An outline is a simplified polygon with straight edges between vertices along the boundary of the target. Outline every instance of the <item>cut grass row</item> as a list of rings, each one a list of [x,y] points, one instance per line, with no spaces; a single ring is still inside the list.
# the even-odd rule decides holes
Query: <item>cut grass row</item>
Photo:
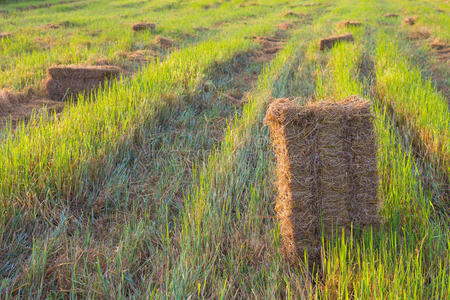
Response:
[[[180,100],[183,93],[189,93],[197,84],[206,68],[215,62],[229,59],[236,51],[244,51],[256,46],[246,37],[256,34],[263,34],[271,29],[270,17],[267,22],[222,35],[220,40],[205,42],[173,53],[164,62],[151,64],[136,76],[130,79],[115,82],[112,87],[98,94],[94,103],[88,99],[80,99],[77,104],[66,108],[61,118],[53,123],[41,115],[39,120],[31,120],[29,124],[20,127],[12,134],[8,135],[1,144],[0,175],[4,179],[0,184],[0,191],[3,209],[10,206],[23,207],[36,207],[46,198],[46,205],[53,206],[57,202],[74,201],[92,188],[92,183],[101,178],[113,168],[116,155],[124,154],[123,149],[130,147],[134,136],[139,137],[139,130],[144,122],[151,123],[151,119],[157,112],[159,108]]]
[[[423,154],[433,163],[438,167],[441,167],[448,176],[450,172],[450,114],[446,99],[435,88],[431,80],[423,79],[421,72],[417,67],[412,66],[405,57],[399,55],[399,48],[387,38],[387,35],[381,35],[378,39],[378,43],[376,56],[377,84],[377,89],[378,97],[392,109],[396,119],[412,132],[413,142],[417,144]]]
[[[384,202],[381,212],[385,222],[378,232],[365,232],[361,238],[354,236],[332,242],[328,245],[323,273],[324,282],[319,294],[323,297],[345,297],[385,299],[395,297],[410,299],[436,299],[448,297],[449,292],[448,288],[449,272],[448,256],[449,250],[449,236],[446,230],[448,218],[435,218],[430,193],[422,188],[420,176],[410,149],[404,149],[400,135],[393,130],[394,126],[387,118],[381,104],[375,103],[374,108],[376,131],[378,136],[379,150],[378,158],[381,183],[381,198]],[[341,96],[364,93],[368,97],[369,90],[364,91],[362,82],[358,81],[358,63],[361,59],[364,51],[374,51],[374,49],[363,49],[358,39],[355,45],[341,45],[333,50],[331,60],[344,61],[350,57],[353,62],[338,65],[330,63],[331,81],[340,79],[344,74],[348,74],[347,79],[340,82],[340,90],[331,90],[330,93]],[[377,57],[384,54],[378,52]],[[404,90],[405,95],[410,91]]]

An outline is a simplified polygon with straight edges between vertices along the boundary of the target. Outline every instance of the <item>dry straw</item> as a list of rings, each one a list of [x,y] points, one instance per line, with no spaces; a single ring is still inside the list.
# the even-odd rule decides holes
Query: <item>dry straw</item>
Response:
[[[56,66],[50,67],[47,71],[48,75],[43,84],[48,95],[51,99],[59,101],[70,95],[76,96],[79,93],[88,93],[96,89],[101,86],[105,80],[109,80],[118,76],[121,72],[120,68],[113,66],[84,66],[71,65],[67,66]]]
[[[319,44],[319,48],[320,50],[324,50],[332,48],[336,43],[345,41],[352,42],[354,41],[353,35],[349,33],[346,34],[333,36],[331,36],[326,38],[320,39]]]
[[[358,97],[351,97],[340,102],[318,102],[300,106],[287,99],[279,99],[272,103],[267,111],[266,120],[270,128],[272,144],[277,158],[277,176],[278,198],[276,208],[280,222],[280,230],[286,255],[294,264],[306,249],[311,262],[318,262],[321,254],[321,235],[331,238],[337,228],[349,229],[352,222],[362,227],[378,224],[378,201],[377,197],[378,185],[378,178],[376,156],[377,149],[369,103]]]

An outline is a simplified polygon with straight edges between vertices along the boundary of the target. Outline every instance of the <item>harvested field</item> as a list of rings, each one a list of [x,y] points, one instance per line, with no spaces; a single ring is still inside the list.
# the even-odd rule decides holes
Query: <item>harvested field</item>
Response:
[[[353,36],[352,34],[345,34],[341,35],[331,36],[326,38],[320,39],[319,44],[319,49],[322,50],[330,49],[331,48],[336,44],[340,42],[343,42],[348,41],[352,42],[354,41]]]
[[[6,33],[0,43],[0,299],[413,299],[447,299],[450,292],[450,230],[449,174],[450,151],[449,74],[450,7],[448,1],[306,0],[192,0],[0,0],[0,32]],[[402,25],[403,18],[413,16],[414,26]]]
[[[376,158],[377,149],[372,117],[369,103],[357,97],[352,97],[337,103],[322,101],[316,103],[299,106],[286,99],[275,100],[270,106],[265,117],[270,127],[271,139],[277,159],[277,178],[278,197],[276,208],[280,222],[280,231],[287,257],[295,265],[307,249],[312,262],[318,263],[321,253],[321,235],[330,238],[343,228],[349,231],[351,226],[376,226],[379,222],[378,212],[379,206],[377,194],[378,190],[378,178]]]
[[[75,97],[80,93],[88,94],[101,87],[106,80],[110,80],[118,76],[121,71],[119,68],[112,66],[80,66],[73,65],[69,66],[55,66],[47,69],[48,77],[43,84],[45,90],[50,98],[57,101],[61,101],[71,96]]]

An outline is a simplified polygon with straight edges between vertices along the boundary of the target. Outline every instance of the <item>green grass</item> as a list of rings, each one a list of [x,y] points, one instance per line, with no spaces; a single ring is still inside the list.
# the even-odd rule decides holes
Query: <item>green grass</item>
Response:
[[[330,5],[290,7],[296,3],[278,0],[258,1],[255,7],[248,1],[152,1],[137,5],[131,1],[113,1],[90,1],[73,13],[63,10],[66,4],[26,11],[16,10],[39,2],[7,2],[5,8],[11,15],[0,23],[0,31],[19,31],[14,41],[0,41],[0,49],[8,49],[6,59],[0,60],[3,69],[15,76],[9,81],[1,80],[4,87],[21,89],[26,67],[32,75],[26,85],[38,83],[47,64],[30,57],[49,57],[48,64],[67,55],[69,63],[76,51],[83,51],[77,62],[87,62],[101,56],[113,58],[116,52],[146,44],[153,34],[130,35],[129,24],[142,19],[157,19],[162,34],[176,38],[179,48],[135,71],[133,75],[114,82],[111,87],[98,93],[95,101],[85,98],[67,106],[57,121],[43,114],[11,131],[7,128],[0,146],[0,188],[1,205],[0,232],[0,295],[4,298],[191,298],[444,299],[450,296],[448,213],[444,205],[436,207],[439,192],[426,183],[440,183],[420,168],[428,162],[428,168],[439,170],[448,150],[448,111],[444,97],[409,52],[414,45],[401,34],[400,20],[386,21],[383,16],[386,12],[423,13],[421,20],[443,39],[449,31],[437,21],[436,15],[448,22],[436,8],[449,10],[446,4],[429,1],[338,1]],[[267,105],[273,98],[289,97],[302,103],[332,98],[336,101],[355,94],[372,100],[377,137],[382,225],[376,230],[355,228],[351,235],[324,241],[323,263],[313,270],[304,268],[308,256],[299,258],[299,266],[290,266],[283,257],[277,219],[274,210],[276,165],[263,119]],[[64,28],[53,37],[60,42],[64,34],[92,29],[97,21],[103,29],[101,36],[95,37],[90,48],[82,47],[84,37],[60,46],[60,53],[46,53],[34,48],[35,28],[54,19],[60,21],[70,18],[80,24],[80,28]],[[280,13],[289,9],[307,14],[288,35],[283,48],[271,61],[260,62],[251,58],[257,46],[250,36],[275,34],[277,23],[295,19],[281,19]],[[340,44],[328,51],[318,52],[318,38],[351,30],[356,42]],[[213,27],[214,22],[232,20],[225,27],[184,40],[183,34],[194,32],[197,26]],[[337,29],[334,25],[342,19],[360,19],[364,24],[363,28]],[[421,145],[429,145],[433,156],[423,156],[409,138],[409,132],[416,133]],[[240,104],[229,100],[238,90],[245,93]],[[17,60],[16,69],[11,62],[24,53],[34,62]],[[109,35],[116,45],[102,48]],[[10,25],[12,18],[23,18],[21,25]],[[116,28],[112,25],[120,14],[122,24]],[[101,7],[106,12],[97,18],[92,18]],[[398,40],[389,40],[394,33]]]
[[[376,59],[377,77],[377,90],[381,100],[391,106],[398,119],[399,122],[403,123],[417,136],[418,144],[434,163],[442,165],[447,175],[450,171],[450,140],[449,136],[450,128],[450,116],[447,101],[435,88],[431,80],[423,79],[420,69],[411,65],[406,58],[398,55],[399,50],[394,43],[388,41],[387,36],[381,36],[378,43]]]
[[[400,137],[380,104],[375,101],[374,108],[376,130],[379,146],[378,162],[381,181],[381,191],[383,202],[382,214],[385,223],[378,232],[365,232],[362,238],[350,237],[348,243],[343,239],[328,244],[323,275],[326,279],[319,293],[324,298],[330,297],[347,298],[351,294],[360,299],[371,298],[383,299],[400,297],[405,299],[428,298],[439,299],[447,297],[449,292],[442,284],[448,281],[448,267],[449,237],[446,229],[448,225],[448,217],[441,219],[435,215],[431,199],[431,193],[423,188],[420,179],[420,174],[410,150],[404,149]],[[338,76],[333,80],[340,82],[341,89],[331,89],[330,93],[345,96],[356,94],[362,95],[362,83],[351,76],[358,73],[356,66],[362,54],[358,45],[342,45],[334,49],[331,60],[342,61],[342,57],[352,57],[353,63],[339,64],[330,64],[332,76]],[[346,80],[339,80],[347,73]]]
[[[120,52],[128,52],[145,49],[154,52],[155,56],[162,58],[168,53],[163,49],[159,49],[151,40],[158,34],[173,39],[176,46],[182,48],[186,45],[213,38],[224,29],[235,31],[245,22],[252,24],[255,18],[260,18],[278,8],[276,4],[252,8],[240,7],[233,3],[224,2],[207,10],[198,7],[209,1],[192,1],[188,2],[172,1],[150,1],[146,2],[132,1],[102,1],[84,1],[61,5],[56,2],[53,7],[28,10],[16,10],[20,7],[38,6],[45,2],[30,2],[7,6],[5,16],[0,21],[0,32],[11,32],[15,34],[13,38],[0,41],[0,52],[4,54],[0,58],[0,88],[21,89],[32,85],[38,89],[48,67],[55,64],[71,64],[94,63],[100,59],[135,70],[139,67],[129,60],[120,56]],[[157,27],[154,33],[147,31],[134,34],[130,25],[142,21],[156,22]],[[56,29],[48,29],[47,24],[64,24]],[[80,7],[75,10],[70,7]],[[233,9],[236,5],[239,9]],[[99,16],[98,11],[102,12]]]

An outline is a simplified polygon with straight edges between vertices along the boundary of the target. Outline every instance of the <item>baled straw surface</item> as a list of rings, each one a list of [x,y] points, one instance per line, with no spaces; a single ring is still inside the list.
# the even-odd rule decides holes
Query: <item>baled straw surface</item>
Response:
[[[132,30],[136,32],[139,31],[147,30],[151,30],[153,32],[156,28],[156,24],[152,23],[144,22],[140,23],[137,23],[132,25]]]
[[[353,35],[349,33],[347,34],[332,36],[325,38],[321,39],[319,42],[319,46],[320,50],[323,50],[328,49],[333,47],[336,43],[345,41],[354,42]]]
[[[76,96],[79,93],[88,93],[95,89],[99,88],[105,80],[111,79],[118,76],[120,73],[120,68],[113,66],[80,66],[70,65],[68,66],[57,66],[51,67],[47,70],[48,76],[44,83],[44,87],[48,95],[51,99],[59,101],[70,95]]]
[[[376,156],[377,151],[369,103],[357,97],[351,97],[341,102],[320,102],[299,106],[286,99],[279,99],[272,103],[267,111],[266,120],[270,127],[272,144],[277,158],[277,178],[278,197],[276,209],[280,222],[280,230],[285,252],[289,260],[294,263],[307,249],[310,262],[318,262],[321,254],[321,234],[328,238],[334,235],[337,229],[344,228],[348,230],[352,222],[362,227],[378,224],[378,178]]]

